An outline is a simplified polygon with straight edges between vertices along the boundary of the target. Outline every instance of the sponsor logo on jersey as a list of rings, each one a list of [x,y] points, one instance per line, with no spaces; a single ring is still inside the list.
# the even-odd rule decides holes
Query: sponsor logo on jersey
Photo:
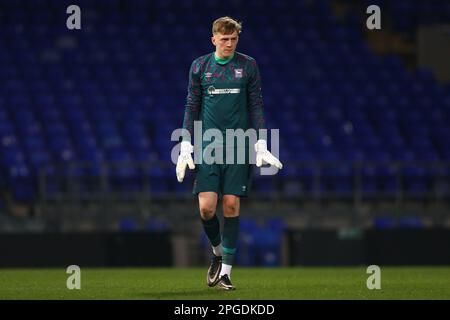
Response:
[[[236,69],[234,70],[235,72],[235,78],[242,78],[243,72],[243,70],[241,69]]]
[[[231,88],[217,89],[213,86],[209,86],[207,90],[207,91],[209,95],[228,94],[236,94],[240,93],[240,88]]]
[[[205,72],[205,78],[209,78],[213,75],[212,74],[211,72],[207,72],[206,74]]]

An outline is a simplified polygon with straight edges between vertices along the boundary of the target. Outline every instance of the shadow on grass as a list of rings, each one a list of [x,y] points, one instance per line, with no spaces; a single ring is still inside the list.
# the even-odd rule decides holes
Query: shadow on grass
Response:
[[[209,296],[214,295],[220,296],[225,295],[230,292],[225,292],[215,289],[200,289],[198,290],[190,290],[175,292],[177,291],[163,291],[156,293],[153,292],[149,293],[144,292],[136,295],[138,297],[144,299],[188,299],[192,298]]]

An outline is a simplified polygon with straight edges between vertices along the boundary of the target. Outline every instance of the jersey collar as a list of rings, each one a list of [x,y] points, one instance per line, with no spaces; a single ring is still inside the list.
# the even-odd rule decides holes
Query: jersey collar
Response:
[[[222,59],[218,58],[215,54],[215,51],[213,54],[215,61],[219,64],[224,65],[231,61],[234,57],[235,53],[233,53],[233,55],[226,59]]]

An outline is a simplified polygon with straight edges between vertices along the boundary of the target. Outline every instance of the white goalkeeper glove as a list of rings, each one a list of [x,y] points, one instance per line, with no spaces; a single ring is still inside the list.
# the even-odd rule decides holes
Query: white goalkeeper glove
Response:
[[[282,164],[276,157],[272,155],[270,151],[267,150],[267,142],[264,140],[258,140],[256,144],[255,143],[256,159],[256,165],[257,167],[261,167],[263,163],[264,162],[274,166],[278,168],[278,169],[282,169]]]
[[[176,173],[178,182],[182,182],[185,176],[186,166],[189,166],[189,169],[195,169],[195,166],[191,153],[193,153],[193,147],[190,142],[186,141],[182,141],[181,144],[180,154],[179,154],[176,167]]]

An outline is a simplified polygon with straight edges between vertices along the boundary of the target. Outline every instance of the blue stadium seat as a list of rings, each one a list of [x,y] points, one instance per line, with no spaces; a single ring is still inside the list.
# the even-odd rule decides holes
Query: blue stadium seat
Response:
[[[25,1],[4,0],[1,5],[9,10],[0,23],[0,83],[0,145],[2,170],[26,166],[34,182],[39,168],[70,164],[80,160],[89,162],[92,166],[77,173],[96,179],[100,174],[102,161],[138,161],[144,163],[170,163],[171,132],[182,125],[189,65],[193,58],[212,50],[209,41],[184,41],[187,36],[197,39],[208,39],[211,12],[222,12],[224,5],[211,0],[203,7],[195,7],[191,1],[183,1],[175,6],[173,2],[136,0],[127,3],[117,0],[106,2],[81,0],[79,4],[94,12],[103,12],[110,19],[106,22],[93,13],[84,15],[84,33],[70,33],[60,28],[61,21],[53,17],[53,11],[65,11],[63,3],[43,0]],[[398,55],[379,56],[371,50],[360,29],[358,18],[350,13],[341,19],[336,17],[328,1],[291,1],[263,2],[254,0],[231,3],[227,8],[253,14],[245,25],[241,50],[255,57],[261,70],[268,128],[280,128],[281,141],[280,158],[286,165],[277,179],[286,183],[284,192],[293,196],[300,191],[313,191],[314,173],[311,167],[300,167],[292,162],[345,161],[346,165],[325,170],[321,182],[325,191],[349,193],[353,187],[351,164],[358,162],[417,161],[432,162],[450,160],[448,121],[450,117],[450,88],[438,83],[430,70],[424,69],[409,72]],[[394,28],[408,33],[419,25],[450,21],[450,5],[444,1],[381,1]],[[395,170],[385,166],[362,170],[363,189],[369,194],[379,191],[394,193],[397,186]],[[147,170],[143,175],[159,195],[171,191],[182,193],[188,188],[173,184],[173,168]],[[404,169],[404,188],[414,193],[425,193],[437,172]],[[133,182],[139,173],[134,170],[122,168],[108,173],[116,185],[132,190],[141,184]],[[254,189],[268,195],[277,189],[275,179],[266,184],[254,183]],[[29,200],[37,185],[33,183],[15,193]],[[33,15],[24,14],[23,5],[32,10]]]

